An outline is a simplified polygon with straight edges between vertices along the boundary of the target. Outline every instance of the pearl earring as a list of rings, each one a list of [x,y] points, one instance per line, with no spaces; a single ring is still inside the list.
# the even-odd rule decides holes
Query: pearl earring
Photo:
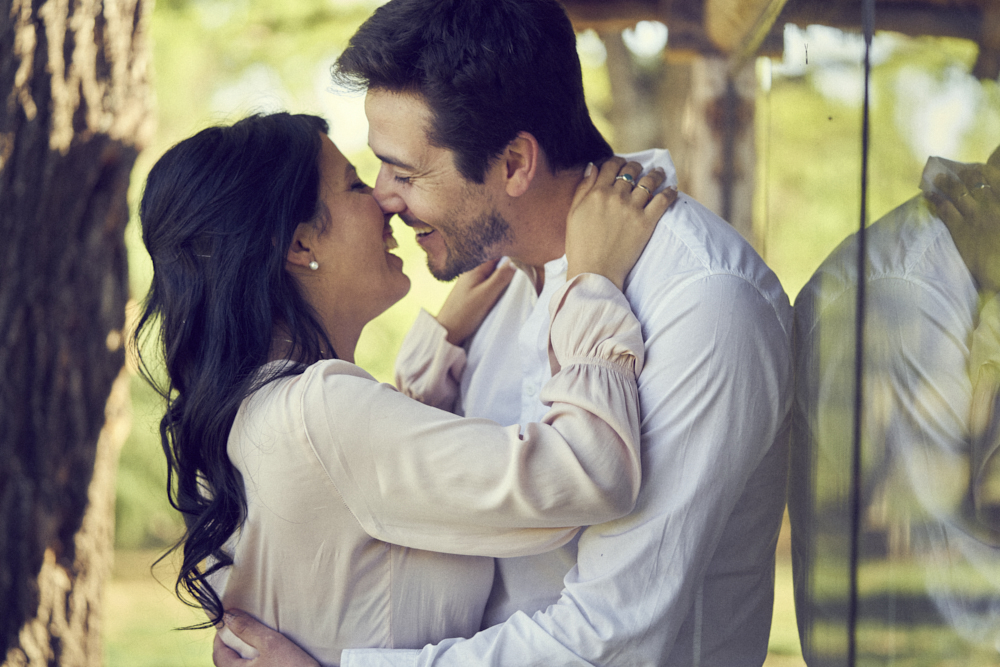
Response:
[[[308,265],[311,270],[315,271],[319,269],[319,264],[316,260],[312,260]]]

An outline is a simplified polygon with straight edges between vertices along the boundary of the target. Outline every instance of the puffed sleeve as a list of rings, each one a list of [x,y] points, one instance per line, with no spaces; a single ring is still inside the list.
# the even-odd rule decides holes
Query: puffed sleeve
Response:
[[[444,410],[453,411],[459,390],[460,377],[466,361],[466,354],[463,348],[450,344],[446,339],[447,331],[436,319],[425,310],[421,310],[413,326],[404,339],[396,360],[395,371],[396,387],[404,394],[421,402]]]
[[[553,299],[550,341],[555,374],[543,389],[542,397],[551,407],[541,423],[504,427],[488,420],[463,418],[414,401],[389,386],[345,370],[346,362],[329,362],[312,365],[301,378],[303,419],[310,445],[353,515],[368,534],[377,539],[415,548],[468,555],[511,556],[538,553],[560,546],[574,536],[578,526],[604,522],[627,514],[634,506],[641,478],[636,377],[641,369],[643,350],[640,328],[621,292],[602,276],[584,274],[567,283]]]

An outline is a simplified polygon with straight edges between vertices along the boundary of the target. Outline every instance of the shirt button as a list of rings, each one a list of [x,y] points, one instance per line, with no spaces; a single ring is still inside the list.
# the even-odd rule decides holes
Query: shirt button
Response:
[[[526,386],[525,391],[526,395],[530,397],[534,396],[536,392],[536,389],[534,384],[530,384]]]

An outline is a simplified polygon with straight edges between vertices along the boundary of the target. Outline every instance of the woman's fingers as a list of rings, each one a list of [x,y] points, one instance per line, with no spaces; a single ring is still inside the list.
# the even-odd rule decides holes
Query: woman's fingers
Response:
[[[990,203],[995,200],[996,193],[992,190],[996,187],[1000,187],[1000,182],[994,184],[990,181],[996,180],[1000,181],[995,174],[998,170],[988,165],[973,165],[962,169],[957,178],[946,174],[939,175],[935,180],[935,185],[946,200],[964,217],[972,221],[980,205]]]
[[[629,161],[619,168],[618,172],[614,177],[614,185],[620,190],[617,190],[623,194],[629,195],[633,194],[641,172],[642,168],[640,164],[633,161]]]
[[[591,172],[586,175],[576,193],[567,223],[566,250],[569,263],[568,276],[589,272],[604,275],[621,288],[625,277],[638,258],[653,232],[657,221],[676,198],[676,190],[669,189],[653,194],[667,179],[662,169],[657,169],[641,177],[642,165],[615,157],[602,164],[596,176]]]
[[[639,179],[632,193],[633,197],[638,197],[646,205],[651,203],[657,190],[664,182],[666,178],[665,172],[661,169],[654,169]]]
[[[645,207],[645,212],[647,217],[657,221],[676,201],[678,197],[678,191],[674,188],[668,187],[655,194],[647,203]]]

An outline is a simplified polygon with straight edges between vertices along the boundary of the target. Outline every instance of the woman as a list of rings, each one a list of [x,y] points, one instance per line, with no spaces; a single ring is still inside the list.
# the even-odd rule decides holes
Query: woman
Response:
[[[406,294],[408,286],[385,213],[325,133],[327,125],[318,117],[272,114],[206,130],[168,150],[150,172],[140,209],[144,241],[154,264],[154,279],[134,338],[159,335],[168,378],[159,388],[168,401],[160,432],[172,479],[172,502],[187,519],[177,591],[185,591],[217,624],[225,607],[240,607],[287,634],[324,664],[336,664],[345,646],[412,646],[476,631],[492,581],[492,556],[525,555],[557,547],[572,537],[580,525],[609,520],[631,511],[640,481],[635,377],[642,366],[642,334],[619,289],[668,203],[664,196],[630,198],[631,186],[617,183],[620,161],[589,171],[577,196],[567,233],[568,280],[553,312],[551,340],[557,366],[546,390],[553,407],[544,423],[505,428],[484,420],[466,420],[414,401],[375,380],[351,362],[362,327]],[[603,308],[599,326],[574,326],[583,307]],[[645,176],[650,191],[661,185],[662,175]]]

